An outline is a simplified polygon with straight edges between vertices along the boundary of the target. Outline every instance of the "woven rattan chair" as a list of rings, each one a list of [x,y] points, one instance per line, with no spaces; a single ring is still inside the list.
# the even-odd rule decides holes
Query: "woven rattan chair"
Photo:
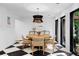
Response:
[[[40,46],[38,47],[42,46],[42,49],[39,48],[39,50],[43,50],[43,56],[44,54],[44,38],[33,38],[32,41],[32,52],[33,50],[32,55],[33,55],[35,45],[36,46]]]

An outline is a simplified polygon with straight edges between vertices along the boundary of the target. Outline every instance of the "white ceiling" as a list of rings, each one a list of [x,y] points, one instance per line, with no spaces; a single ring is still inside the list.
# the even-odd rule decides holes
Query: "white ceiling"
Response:
[[[17,16],[21,19],[24,20],[22,19],[26,20],[24,19],[28,20],[29,18],[29,20],[33,18],[31,17],[35,14],[38,14],[37,10],[34,9],[39,8],[39,14],[43,15],[45,19],[46,18],[54,18],[55,16],[56,15],[63,11],[64,10],[68,8],[73,4],[69,3],[71,4],[67,3],[59,3],[61,4],[57,3],[0,3],[0,5],[5,7],[6,8],[13,14]]]

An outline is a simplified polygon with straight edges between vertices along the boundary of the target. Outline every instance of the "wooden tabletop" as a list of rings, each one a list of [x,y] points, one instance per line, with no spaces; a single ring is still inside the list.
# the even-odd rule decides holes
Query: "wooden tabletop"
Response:
[[[50,38],[50,35],[44,34],[46,35],[30,35],[27,37],[36,38]]]

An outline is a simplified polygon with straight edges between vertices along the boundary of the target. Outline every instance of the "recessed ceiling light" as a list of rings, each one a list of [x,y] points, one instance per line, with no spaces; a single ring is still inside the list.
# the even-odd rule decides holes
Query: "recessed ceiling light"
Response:
[[[43,12],[47,10],[48,8],[46,5],[42,4],[29,4],[26,8],[27,10],[35,12],[38,12],[37,8],[39,8],[39,12]]]

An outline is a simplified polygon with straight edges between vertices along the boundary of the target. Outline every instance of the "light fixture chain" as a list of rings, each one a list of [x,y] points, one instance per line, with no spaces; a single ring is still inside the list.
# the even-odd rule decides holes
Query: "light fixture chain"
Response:
[[[39,14],[39,8],[37,8],[38,16]]]

